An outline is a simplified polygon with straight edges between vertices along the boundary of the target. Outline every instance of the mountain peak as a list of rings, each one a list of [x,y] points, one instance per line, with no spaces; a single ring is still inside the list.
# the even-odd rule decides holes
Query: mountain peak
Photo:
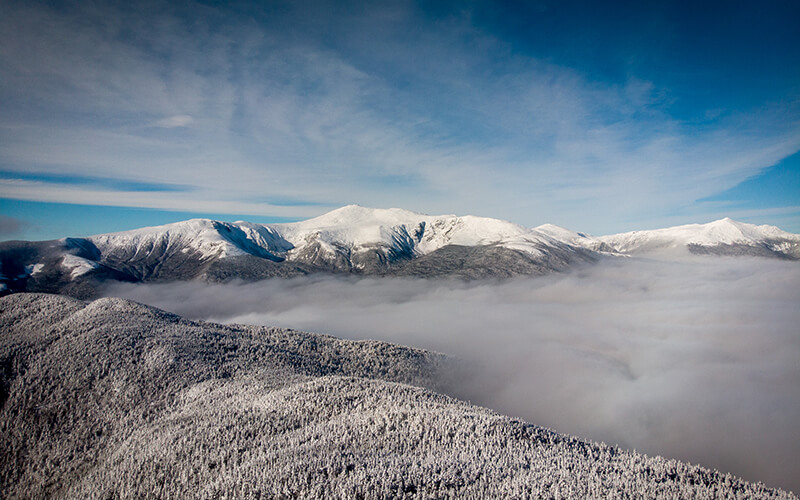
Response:
[[[346,205],[311,219],[294,224],[310,227],[348,226],[357,225],[369,225],[392,226],[407,224],[424,219],[426,215],[398,208],[391,208],[385,209],[364,207],[360,205]]]
[[[800,236],[783,231],[772,225],[756,225],[738,221],[726,217],[704,224],[690,224],[648,231],[636,231],[596,238],[601,242],[618,253],[644,253],[670,251],[688,251],[692,253],[714,253],[730,255],[762,255],[796,259],[800,254]]]
[[[735,237],[741,240],[761,240],[771,238],[783,238],[795,236],[782,230],[776,226],[766,225],[757,225],[734,220],[726,216],[725,218],[709,223],[704,226],[713,230],[724,232],[724,234],[731,238]]]
[[[737,221],[729,217],[725,217],[720,219],[715,220],[706,224],[700,224],[703,226],[730,226],[739,227],[744,225],[747,226],[749,225],[752,226],[752,224],[742,223],[744,222]]]

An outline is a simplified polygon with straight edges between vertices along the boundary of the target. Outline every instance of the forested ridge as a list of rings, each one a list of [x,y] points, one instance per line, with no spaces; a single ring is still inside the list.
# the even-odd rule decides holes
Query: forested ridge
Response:
[[[0,399],[0,483],[2,498],[480,498],[794,498],[791,494],[679,461],[648,456],[556,433],[440,394],[456,371],[444,355],[375,341],[350,341],[285,329],[194,322],[134,302],[107,298],[88,303],[56,295],[16,294],[0,298]]]

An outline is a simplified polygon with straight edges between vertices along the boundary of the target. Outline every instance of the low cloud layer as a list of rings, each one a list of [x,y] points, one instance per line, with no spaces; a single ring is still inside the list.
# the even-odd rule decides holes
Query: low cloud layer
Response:
[[[800,267],[794,262],[736,259],[701,259],[678,263],[632,260],[606,263],[564,275],[519,279],[503,282],[474,282],[316,277],[245,284],[212,285],[196,283],[121,286],[108,289],[106,294],[127,297],[197,319],[282,326],[356,339],[373,338],[437,350],[464,358],[473,370],[453,392],[473,402],[560,431],[656,454],[683,459],[798,492],[800,487],[795,468],[800,461],[800,302]]]

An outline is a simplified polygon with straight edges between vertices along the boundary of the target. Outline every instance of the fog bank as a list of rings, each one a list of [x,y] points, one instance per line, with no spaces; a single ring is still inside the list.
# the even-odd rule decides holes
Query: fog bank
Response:
[[[372,338],[436,350],[464,358],[474,370],[455,391],[457,395],[498,411],[564,432],[728,471],[749,479],[800,492],[800,480],[795,476],[800,457],[800,271],[799,263],[745,258],[701,258],[675,263],[632,259],[606,262],[568,274],[493,282],[471,282],[382,278],[316,277],[233,284],[178,283],[159,285],[121,285],[108,288],[105,293],[148,303],[193,319],[282,326],[354,339]]]

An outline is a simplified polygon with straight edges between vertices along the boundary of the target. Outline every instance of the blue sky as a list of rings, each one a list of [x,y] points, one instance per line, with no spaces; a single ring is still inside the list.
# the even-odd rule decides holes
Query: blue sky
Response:
[[[299,220],[348,204],[496,217],[533,227],[547,222],[598,235],[728,217],[800,232],[800,5],[793,1],[745,2],[596,2],[584,1],[324,2],[48,2],[3,0],[0,35],[0,239],[41,239],[127,229],[196,217],[263,222]]]

